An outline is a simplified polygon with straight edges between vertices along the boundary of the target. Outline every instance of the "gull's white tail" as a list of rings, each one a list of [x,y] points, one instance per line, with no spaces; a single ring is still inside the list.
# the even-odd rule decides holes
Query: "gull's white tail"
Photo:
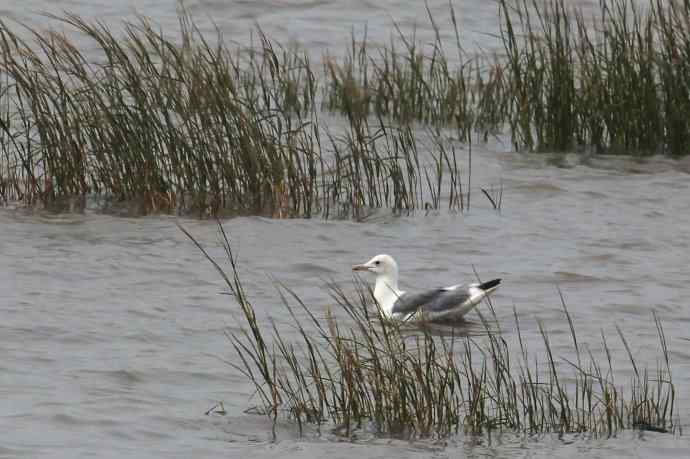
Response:
[[[460,319],[466,315],[480,303],[485,298],[499,287],[502,279],[498,278],[484,283],[471,285],[468,289],[470,296],[467,300],[456,308],[450,310],[442,316],[445,318],[449,318]]]
[[[482,283],[477,286],[480,290],[482,290],[486,293],[490,293],[497,289],[501,282],[501,278],[497,278],[487,282]]]

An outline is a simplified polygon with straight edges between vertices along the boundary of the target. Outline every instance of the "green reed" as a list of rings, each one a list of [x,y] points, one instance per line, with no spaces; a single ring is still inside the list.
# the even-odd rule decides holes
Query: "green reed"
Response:
[[[289,152],[275,147],[286,135],[274,117],[264,117],[243,108],[238,92],[254,89],[251,81],[239,81],[236,66],[225,48],[213,47],[198,37],[185,17],[181,18],[182,46],[174,45],[152,29],[146,21],[126,27],[126,39],[122,40],[98,23],[90,24],[75,16],[58,18],[98,43],[103,60],[94,64],[63,36],[53,33],[34,33],[37,49],[24,42],[3,27],[3,69],[14,83],[14,101],[20,121],[27,140],[22,146],[38,159],[29,165],[45,178],[45,188],[36,190],[46,202],[59,197],[107,191],[116,199],[124,200],[142,197],[149,207],[174,207],[178,204],[223,207],[225,199],[233,199],[248,207],[261,208],[278,180],[271,173]],[[245,154],[226,155],[236,145],[246,145]],[[188,195],[204,203],[184,203]]]
[[[539,323],[543,349],[537,354],[530,354],[524,342],[518,315],[515,311],[516,337],[520,346],[511,346],[493,322],[482,317],[484,331],[475,337],[435,336],[424,326],[417,328],[385,320],[372,305],[372,292],[357,282],[354,298],[335,285],[328,288],[334,305],[322,319],[288,287],[278,286],[283,305],[288,315],[292,340],[288,341],[284,329],[271,319],[258,317],[243,287],[228,237],[219,224],[231,270],[228,274],[186,230],[182,229],[220,273],[243,313],[243,330],[230,336],[238,361],[232,365],[253,383],[264,410],[275,422],[286,417],[296,423],[301,431],[306,424],[329,427],[346,436],[362,426],[372,427],[381,435],[442,438],[460,432],[482,434],[494,431],[575,433],[580,432],[611,436],[622,429],[635,428],[665,432],[674,431],[675,386],[672,381],[668,349],[660,320],[654,316],[662,350],[662,361],[654,372],[643,369],[633,358],[623,334],[618,330],[634,371],[627,389],[615,377],[610,348],[603,332],[602,341],[606,359],[603,365],[578,340],[573,322],[563,300],[562,305],[573,343],[574,358],[566,359],[555,356],[547,330]]]
[[[603,0],[597,15],[589,19],[562,0],[500,1],[501,27],[498,33],[504,48],[503,56],[469,55],[462,46],[454,9],[450,7],[450,22],[455,32],[455,44],[444,43],[437,19],[427,13],[436,38],[431,45],[421,46],[414,34],[406,35],[396,26],[397,36],[386,46],[374,49],[367,39],[353,39],[343,63],[327,58],[320,74],[305,52],[279,46],[259,30],[250,48],[227,46],[220,32],[210,38],[200,32],[187,12],[180,13],[180,38],[173,41],[143,18],[124,25],[124,37],[102,24],[67,14],[53,19],[92,41],[95,49],[87,55],[62,33],[25,29],[25,40],[6,23],[0,23],[0,200],[53,207],[74,198],[83,207],[88,196],[99,196],[109,208],[134,203],[138,213],[171,212],[203,215],[258,214],[280,217],[325,215],[362,218],[372,206],[404,210],[441,207],[441,198],[448,199],[449,208],[466,209],[470,203],[471,160],[468,156],[466,187],[462,183],[453,145],[435,140],[445,128],[468,145],[508,129],[516,149],[684,155],[690,138],[690,2],[652,0],[644,10],[630,0]],[[427,125],[436,149],[420,157],[413,122]],[[345,115],[345,131],[333,133],[318,117],[321,107]],[[496,209],[496,198],[485,192]]]
[[[298,50],[281,48],[258,30],[258,47],[228,48],[220,33],[210,39],[200,33],[187,13],[180,14],[180,39],[174,41],[153,27],[145,17],[124,26],[124,39],[102,24],[71,15],[52,18],[93,41],[97,49],[87,56],[63,34],[28,29],[33,39],[25,41],[6,24],[0,26],[0,98],[1,197],[50,206],[72,197],[103,196],[107,206],[135,202],[139,213],[179,212],[209,215],[248,213],[281,217],[323,215],[359,216],[365,207],[387,207],[402,211],[425,206],[420,179],[426,167],[418,157],[414,135],[409,127],[387,126],[381,119],[374,129],[367,120],[353,112],[345,135],[332,135],[320,124],[315,102],[319,84],[307,55]]]
[[[365,32],[364,39],[358,43],[353,35],[350,47],[342,65],[338,65],[332,58],[325,61],[325,94],[322,105],[328,110],[360,116],[374,115],[389,118],[405,124],[416,121],[437,126],[448,126],[456,128],[461,139],[467,140],[475,128],[488,133],[499,129],[505,122],[507,105],[503,93],[503,75],[502,66],[496,62],[486,65],[491,60],[483,56],[467,56],[462,48],[454,8],[450,5],[451,20],[455,31],[457,57],[448,57],[441,36],[439,26],[427,8],[428,18],[435,33],[435,41],[429,48],[419,46],[415,35],[408,36],[395,24],[397,34],[388,46],[371,49]],[[456,58],[455,66],[450,62]]]
[[[690,41],[690,3],[682,0],[651,0],[643,6],[632,0],[601,0],[599,14],[589,18],[563,0],[522,0],[515,2],[500,0],[501,27],[498,32],[504,49],[503,56],[469,55],[462,48],[454,9],[450,6],[450,22],[455,31],[457,57],[449,58],[435,18],[428,12],[428,19],[437,39],[428,47],[420,47],[414,34],[406,35],[396,27],[397,37],[381,49],[372,49],[365,39],[358,44],[353,36],[351,48],[341,67],[331,60],[327,61],[324,106],[333,111],[345,111],[354,106],[360,115],[386,116],[403,123],[416,122],[457,128],[460,139],[469,142],[473,133],[481,133],[485,139],[508,126],[515,148],[545,151],[583,149],[588,151],[647,155],[660,153],[678,156],[686,154],[690,129],[689,59]]]
[[[686,1],[651,1],[643,8],[631,0],[609,0],[600,2],[599,16],[591,18],[572,8],[564,0],[530,1],[523,0],[514,7],[501,0],[503,18],[502,35],[508,61],[510,105],[510,123],[513,140],[517,147],[544,150],[567,150],[579,147],[591,148],[595,151],[632,154],[657,154],[684,155],[688,153],[686,140],[689,132],[688,116],[690,105],[687,88],[689,74],[686,56],[690,46],[690,23],[687,19],[690,12],[690,4]]]

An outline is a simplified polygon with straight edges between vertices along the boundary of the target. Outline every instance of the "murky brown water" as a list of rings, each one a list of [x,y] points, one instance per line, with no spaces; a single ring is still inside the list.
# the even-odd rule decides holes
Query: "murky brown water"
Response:
[[[440,444],[361,437],[349,442],[329,434],[299,438],[294,427],[283,424],[274,443],[266,419],[242,413],[253,404],[250,384],[222,360],[234,357],[223,331],[234,326],[232,298],[222,295],[219,277],[168,217],[129,219],[94,214],[60,215],[0,209],[0,457],[286,457],[533,457],[689,457],[690,440],[666,434],[626,432],[614,439],[503,436],[477,439],[460,436]],[[690,183],[685,164],[659,158],[644,162],[607,158],[587,165],[568,156],[558,168],[544,157],[505,152],[510,147],[496,143],[475,149],[473,182],[485,186],[504,182],[503,211],[497,214],[475,188],[471,212],[463,215],[444,212],[397,217],[381,211],[365,222],[239,218],[226,221],[252,299],[262,318],[283,313],[269,275],[294,288],[313,308],[324,312],[330,301],[322,285],[328,279],[348,285],[351,266],[383,251],[399,260],[403,287],[413,288],[473,279],[472,265],[484,276],[502,277],[505,283],[493,298],[496,310],[509,335],[513,328],[513,304],[520,317],[523,334],[532,350],[541,350],[536,321],[541,320],[550,332],[556,355],[570,355],[570,335],[561,311],[556,285],[564,292],[581,342],[599,352],[601,331],[607,334],[623,386],[630,365],[614,330],[618,324],[627,335],[637,361],[655,368],[659,350],[651,310],[656,310],[664,324],[671,355],[681,420],[686,426],[690,408],[690,330],[688,270],[690,214]],[[209,15],[233,38],[244,41],[256,18],[270,37],[299,40],[317,54],[326,47],[341,51],[351,29],[367,21],[370,35],[387,41],[392,17],[408,26],[425,12],[418,2],[392,2],[238,2],[204,1],[188,3],[198,16]],[[168,26],[175,22],[175,1],[53,2],[35,0],[24,2],[0,2],[0,14],[37,23],[34,11],[67,9],[114,24],[136,9]],[[495,29],[495,4],[472,0],[458,6],[468,35],[482,41],[483,31]],[[184,225],[222,258],[214,223],[182,219]],[[204,411],[223,400],[228,416],[204,416]],[[446,1],[430,2],[432,10],[444,11]],[[430,33],[424,20],[419,33]]]

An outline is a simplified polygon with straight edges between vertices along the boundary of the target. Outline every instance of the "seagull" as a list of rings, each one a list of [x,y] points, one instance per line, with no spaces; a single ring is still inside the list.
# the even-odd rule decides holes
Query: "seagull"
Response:
[[[494,279],[488,282],[465,285],[460,284],[441,288],[437,288],[416,293],[408,293],[398,288],[398,266],[394,258],[388,255],[382,254],[374,257],[366,263],[354,266],[352,271],[364,271],[376,274],[374,296],[385,318],[405,321],[412,320],[424,320],[428,321],[461,319],[489,294],[498,288],[502,279]]]

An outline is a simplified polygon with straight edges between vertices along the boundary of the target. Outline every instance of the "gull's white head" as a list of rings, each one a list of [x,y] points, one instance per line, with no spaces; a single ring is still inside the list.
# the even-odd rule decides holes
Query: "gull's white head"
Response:
[[[365,271],[374,273],[378,276],[386,276],[397,280],[398,268],[396,261],[389,255],[382,254],[374,257],[364,264],[354,266],[352,271]]]
[[[376,274],[376,279],[374,291],[374,297],[386,318],[392,316],[395,303],[404,292],[398,291],[398,267],[396,261],[389,255],[382,254],[374,257],[366,263],[359,265],[353,267],[353,271],[364,271]]]

